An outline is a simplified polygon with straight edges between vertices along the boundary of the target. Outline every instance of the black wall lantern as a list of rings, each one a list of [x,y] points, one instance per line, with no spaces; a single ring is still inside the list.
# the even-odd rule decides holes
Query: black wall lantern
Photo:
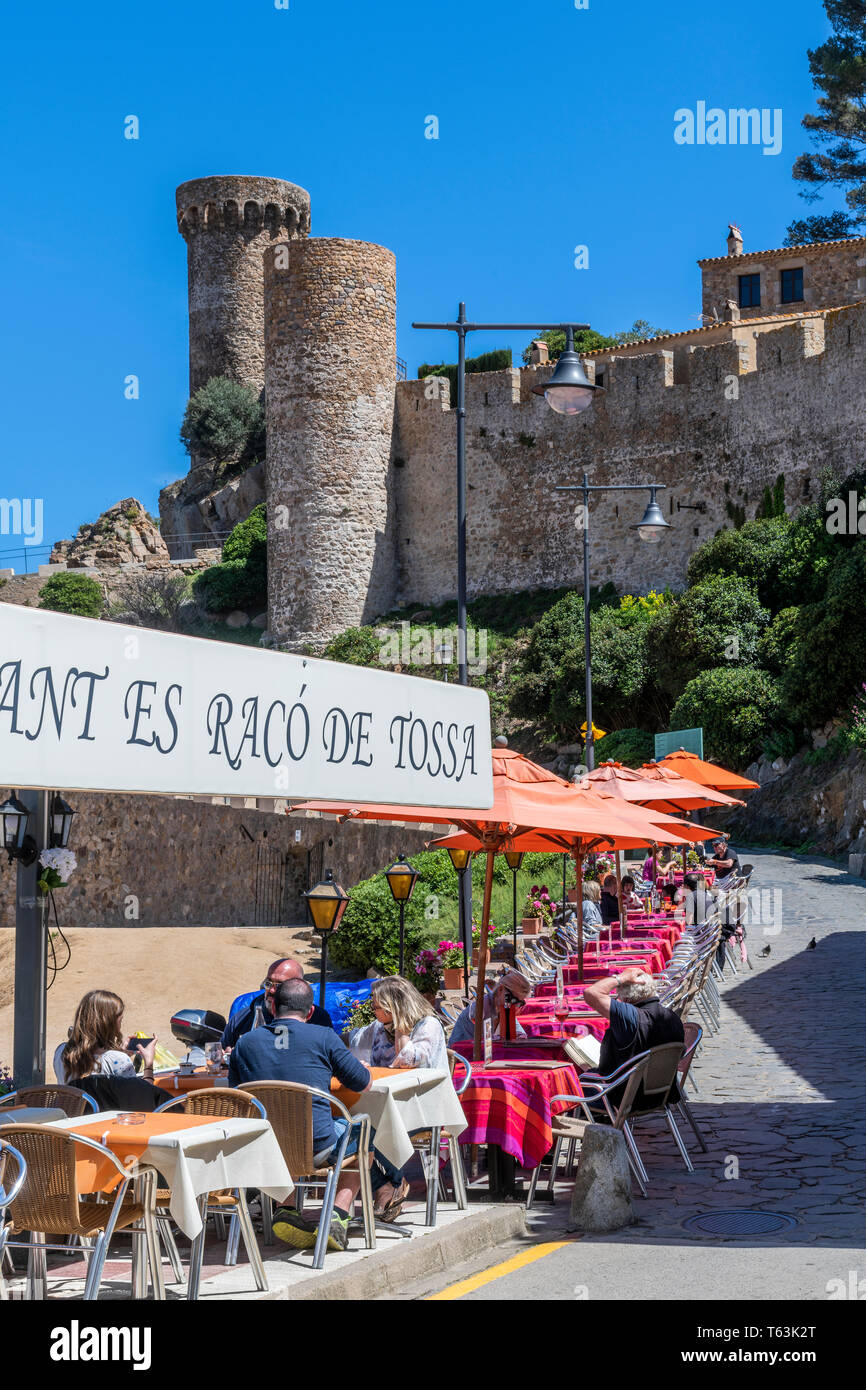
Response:
[[[28,867],[34,863],[38,854],[38,848],[33,837],[26,833],[30,814],[13,790],[9,797],[0,806],[0,824],[2,824],[2,846],[8,855],[9,863],[17,861]]]
[[[394,900],[398,903],[400,915],[399,938],[399,973],[402,977],[404,971],[404,915],[406,902],[410,899],[420,875],[404,857],[400,857],[385,873]]]
[[[49,824],[49,844],[51,848],[67,849],[72,824],[72,820],[76,813],[57,792],[51,801]]]

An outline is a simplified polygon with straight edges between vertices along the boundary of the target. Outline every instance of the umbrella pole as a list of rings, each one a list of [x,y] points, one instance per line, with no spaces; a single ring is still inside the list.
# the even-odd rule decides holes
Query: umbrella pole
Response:
[[[479,1062],[483,1054],[484,991],[486,971],[490,905],[491,901],[494,860],[494,851],[488,850],[487,855],[479,951],[479,962],[477,975],[475,1021],[473,1060]]]
[[[615,863],[617,883],[617,893],[619,910],[620,940],[623,936],[623,922],[625,911],[622,894],[621,852],[617,849],[615,852]],[[612,923],[610,925],[611,945],[613,941]]]
[[[574,855],[576,871],[576,901],[578,932],[578,977],[581,984],[584,979],[584,924],[583,901],[583,862],[582,843],[578,842]]]

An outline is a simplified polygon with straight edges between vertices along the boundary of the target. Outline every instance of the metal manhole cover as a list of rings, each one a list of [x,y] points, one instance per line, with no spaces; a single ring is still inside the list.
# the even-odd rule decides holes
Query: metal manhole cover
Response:
[[[796,1219],[786,1214],[761,1210],[741,1209],[740,1210],[718,1211],[699,1214],[689,1218],[682,1223],[684,1228],[718,1236],[739,1236],[769,1234],[797,1225]]]

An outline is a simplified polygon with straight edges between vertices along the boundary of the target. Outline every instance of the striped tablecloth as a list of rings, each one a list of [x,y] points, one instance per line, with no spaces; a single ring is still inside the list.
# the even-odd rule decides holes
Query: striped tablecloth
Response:
[[[468,1125],[460,1136],[460,1144],[496,1144],[525,1168],[536,1168],[552,1145],[551,1097],[558,1094],[581,1094],[578,1073],[573,1064],[528,1069],[504,1068],[495,1059],[490,1068],[473,1063],[472,1081],[460,1098]],[[566,1109],[564,1103],[556,1106],[556,1112]]]

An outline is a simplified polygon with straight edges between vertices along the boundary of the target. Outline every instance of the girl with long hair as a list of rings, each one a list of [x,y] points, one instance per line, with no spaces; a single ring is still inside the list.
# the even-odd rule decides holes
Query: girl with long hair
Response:
[[[106,990],[93,990],[84,995],[78,1006],[68,1040],[56,1050],[54,1066],[60,1084],[72,1083],[92,1075],[136,1076],[133,1058],[130,1052],[135,1040],[125,1038],[121,1030],[125,1003],[115,994]],[[138,1043],[134,1052],[144,1060],[143,1075],[152,1079],[156,1037],[143,1046]]]

